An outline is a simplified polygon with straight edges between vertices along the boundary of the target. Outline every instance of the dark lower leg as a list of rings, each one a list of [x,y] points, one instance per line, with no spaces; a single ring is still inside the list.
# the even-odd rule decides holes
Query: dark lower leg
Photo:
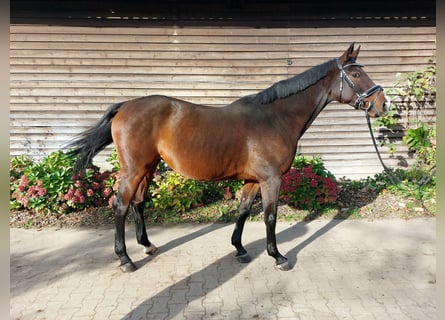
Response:
[[[287,258],[280,254],[277,247],[276,240],[276,231],[277,205],[278,195],[281,183],[281,178],[277,176],[266,181],[261,184],[262,197],[264,212],[264,216],[266,227],[267,249],[267,253],[275,259],[277,266],[281,266],[285,269],[287,269]]]
[[[125,220],[127,212],[127,208],[123,204],[119,193],[113,205],[114,212],[115,230],[115,252],[119,258],[121,263],[121,270],[125,272],[134,271],[136,268],[129,257],[126,250],[125,239]]]
[[[243,256],[247,254],[247,252],[242,245],[241,240],[241,238],[245,222],[250,212],[249,210],[245,209],[240,214],[240,215],[236,223],[235,228],[232,235],[231,241],[232,245],[236,248],[237,252],[236,256]]]
[[[143,245],[144,247],[144,252],[147,254],[155,254],[159,249],[153,245],[149,240],[147,235],[145,223],[143,214],[145,206],[145,202],[136,204],[134,202],[131,206],[132,210],[134,213],[135,222],[136,230],[136,236],[138,244]]]
[[[145,222],[143,216],[143,212],[145,204],[144,202],[138,204],[132,203],[131,208],[134,214],[135,223],[136,231],[136,236],[138,244],[148,247],[151,245],[146,232]]]
[[[274,209],[266,210],[268,211],[265,215],[265,219],[267,239],[267,253],[275,259],[277,265],[281,265],[287,263],[287,258],[280,254],[277,247],[276,240],[276,219],[277,211],[275,207]]]
[[[259,184],[249,183],[244,186],[242,191],[241,202],[238,210],[240,215],[236,223],[235,228],[232,235],[231,242],[235,247],[237,251],[236,255],[241,262],[249,262],[250,258],[247,256],[247,252],[242,245],[241,239],[244,226],[246,220],[250,213],[250,210],[256,195],[259,189]]]

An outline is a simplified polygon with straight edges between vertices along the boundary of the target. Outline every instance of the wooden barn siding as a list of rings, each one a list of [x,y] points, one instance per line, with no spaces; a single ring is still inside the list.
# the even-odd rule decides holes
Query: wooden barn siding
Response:
[[[396,74],[414,71],[424,67],[435,51],[435,27],[375,28],[273,28],[269,29],[192,27],[182,28],[169,27],[157,28],[108,28],[12,25],[10,29],[10,86],[11,90],[10,105],[10,152],[12,156],[26,154],[38,158],[58,149],[78,133],[95,123],[110,104],[145,95],[162,94],[216,107],[225,105],[240,97],[263,89],[278,81],[292,76],[318,64],[339,56],[353,40],[363,48],[358,61],[367,65],[366,70],[372,79],[385,87],[393,86]],[[299,149],[302,154],[320,155],[328,168],[338,177],[360,178],[382,171],[371,142],[363,113],[343,104],[330,104],[319,116],[301,140]],[[383,147],[384,159],[388,165],[396,166],[400,158],[407,158],[406,150],[401,149],[392,159]],[[95,159],[98,164],[103,163],[108,154],[109,148]]]

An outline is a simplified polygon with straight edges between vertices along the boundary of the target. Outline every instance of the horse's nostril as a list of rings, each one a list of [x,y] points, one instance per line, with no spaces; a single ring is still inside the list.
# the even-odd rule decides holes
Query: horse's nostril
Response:
[[[390,99],[386,97],[384,104],[384,111],[382,115],[386,115],[388,112],[390,108],[391,103]]]
[[[388,110],[389,110],[389,109],[391,105],[391,100],[387,97],[385,95],[386,100],[385,98],[385,109]]]

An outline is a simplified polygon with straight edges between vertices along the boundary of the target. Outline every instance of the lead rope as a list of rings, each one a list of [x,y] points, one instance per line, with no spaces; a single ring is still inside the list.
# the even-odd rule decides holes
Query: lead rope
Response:
[[[396,178],[393,173],[384,163],[377,145],[375,137],[372,128],[369,114],[366,111],[366,115],[367,123],[372,140],[375,149],[379,160],[386,173],[393,184],[396,184],[396,179],[398,184],[402,181],[401,180]],[[434,165],[431,169],[431,170],[430,174],[426,174],[422,177],[418,183],[419,187],[424,185],[431,181],[436,172],[436,165]]]
[[[367,123],[372,140],[376,153],[381,164],[387,174],[389,178],[393,184],[396,184],[394,175],[393,175],[391,171],[384,163],[377,145],[376,141],[372,128],[369,114],[366,111],[366,117]]]

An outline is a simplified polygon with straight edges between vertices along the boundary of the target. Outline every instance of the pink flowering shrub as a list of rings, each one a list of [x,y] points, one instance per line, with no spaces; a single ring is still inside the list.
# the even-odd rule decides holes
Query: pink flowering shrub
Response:
[[[92,207],[111,206],[116,193],[119,167],[117,161],[112,158],[107,160],[113,165],[113,171],[101,172],[97,166],[91,165],[87,168],[84,176],[72,177],[72,170],[75,158],[60,151],[49,154],[39,162],[35,162],[25,156],[13,157],[10,162],[10,210],[30,210],[57,213],[67,213]],[[243,182],[202,182],[186,179],[178,174],[168,170],[165,165],[161,165],[149,190],[150,196],[146,207],[172,210],[176,212],[182,212],[196,206],[203,205],[205,199],[232,198]],[[317,210],[328,204],[335,203],[340,191],[333,175],[326,170],[319,158],[296,157],[292,167],[283,177],[280,193],[280,199],[297,208],[311,210]]]
[[[325,169],[320,158],[312,158],[297,156],[294,161],[293,165],[289,171],[282,177],[282,183],[280,191],[280,199],[288,203],[290,206],[306,210],[318,210],[329,204],[335,203],[341,190],[337,184],[333,175]]]
[[[81,180],[80,176],[73,180],[72,175],[72,170],[75,158],[59,151],[52,153],[38,162],[34,162],[30,159],[24,156],[12,158],[10,162],[10,208],[13,210],[21,210],[25,209],[39,211],[61,213],[67,213],[71,211],[84,209],[90,207],[98,207],[107,205],[113,193],[113,187],[116,181],[116,174],[108,171],[101,173],[97,166],[92,165],[87,168],[85,175]]]

